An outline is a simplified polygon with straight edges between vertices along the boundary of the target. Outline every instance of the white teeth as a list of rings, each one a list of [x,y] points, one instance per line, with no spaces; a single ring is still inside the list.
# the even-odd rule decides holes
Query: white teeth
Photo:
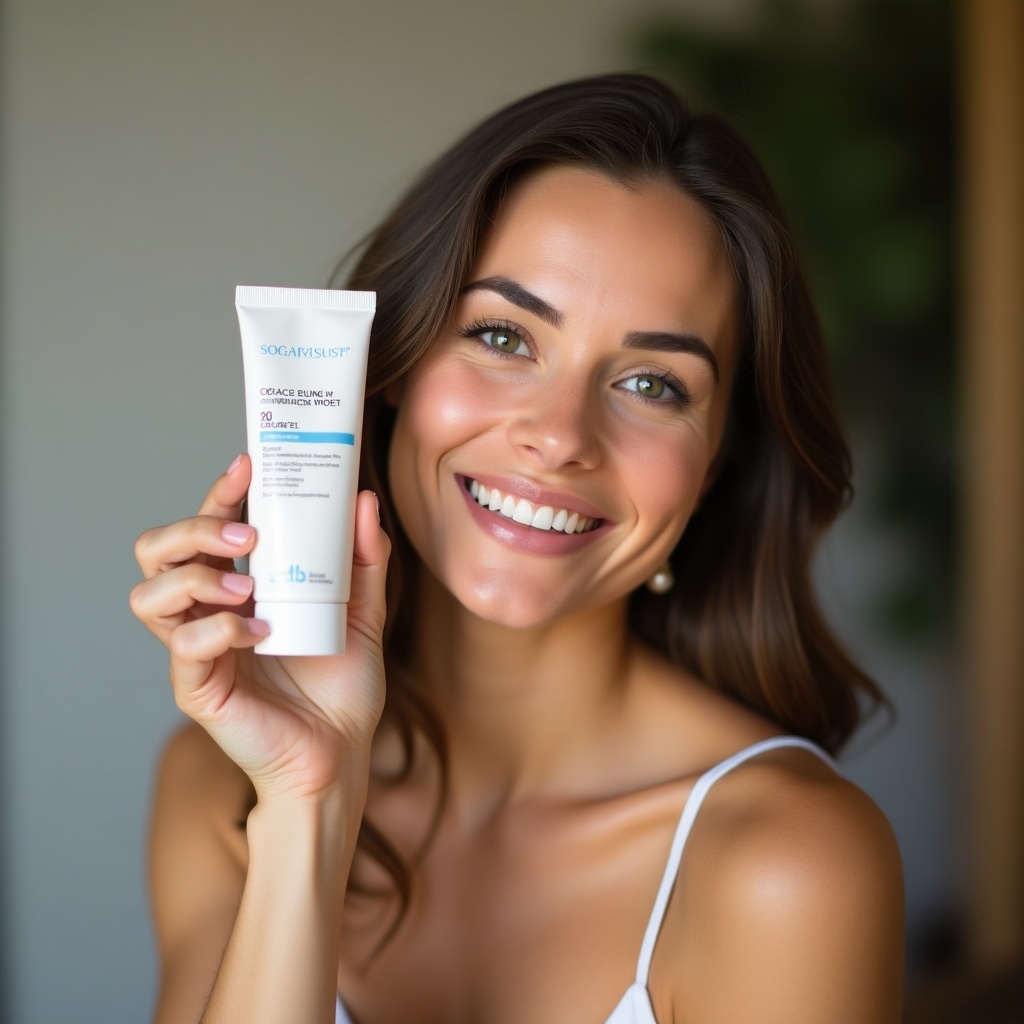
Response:
[[[535,514],[530,524],[534,528],[547,531],[551,529],[554,515],[553,509],[549,506],[542,506]]]
[[[481,507],[486,508],[514,521],[543,531],[554,530],[568,534],[585,532],[593,527],[597,520],[563,509],[556,510],[550,506],[535,507],[529,500],[503,494],[495,488],[489,488],[475,480],[468,480],[468,491]]]

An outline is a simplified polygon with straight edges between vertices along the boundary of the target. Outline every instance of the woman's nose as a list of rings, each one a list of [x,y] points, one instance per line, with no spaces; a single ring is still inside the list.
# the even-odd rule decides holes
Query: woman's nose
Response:
[[[571,385],[566,381],[550,381],[534,393],[514,411],[508,432],[509,441],[515,446],[526,450],[544,469],[559,469],[568,467],[593,468],[599,461],[598,416],[586,386]]]

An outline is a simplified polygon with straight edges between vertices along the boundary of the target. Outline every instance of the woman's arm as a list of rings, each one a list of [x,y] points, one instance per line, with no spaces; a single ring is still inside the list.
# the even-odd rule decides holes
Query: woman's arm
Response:
[[[206,731],[188,730],[170,745],[162,767],[151,844],[153,899],[163,970],[158,1021],[219,1023],[252,1020],[267,1024],[328,1024],[332,1019],[343,898],[366,796],[370,744],[383,706],[384,682],[381,636],[384,620],[384,584],[389,546],[377,520],[373,495],[364,492],[357,499],[355,548],[346,655],[329,658],[254,657],[251,650],[261,634],[258,623],[246,617],[251,580],[233,574],[231,558],[252,548],[254,532],[236,522],[249,477],[248,460],[242,457],[215,484],[196,517],[146,532],[136,547],[145,580],[132,591],[132,610],[169,649],[171,681],[178,707]],[[257,796],[241,849],[231,829],[243,812],[247,776]],[[225,799],[223,789],[232,778],[237,791]]]
[[[283,801],[257,804],[248,821],[249,867],[239,909],[212,994],[202,1019],[203,1024],[249,1020],[270,1024],[333,1022],[343,899],[365,798],[367,766],[354,759],[338,789],[301,802]]]

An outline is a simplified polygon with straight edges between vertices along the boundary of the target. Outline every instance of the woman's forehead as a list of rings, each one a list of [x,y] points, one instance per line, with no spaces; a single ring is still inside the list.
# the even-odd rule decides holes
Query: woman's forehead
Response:
[[[570,165],[553,165],[539,169],[516,184],[507,195],[483,241],[468,283],[497,275],[514,280],[556,308],[570,313],[587,308],[608,308],[612,303],[625,317],[700,320],[706,334],[719,335],[735,317],[735,286],[733,272],[717,226],[699,202],[672,184],[659,180],[629,188],[601,172]],[[660,325],[635,322],[637,328]]]

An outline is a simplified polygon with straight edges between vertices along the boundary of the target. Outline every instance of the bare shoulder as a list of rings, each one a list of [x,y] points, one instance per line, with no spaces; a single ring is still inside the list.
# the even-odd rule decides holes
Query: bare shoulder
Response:
[[[211,984],[234,920],[245,879],[247,845],[243,827],[248,797],[248,780],[200,727],[190,723],[175,733],[166,744],[159,764],[149,836],[149,870],[150,896],[161,966],[161,983],[156,1020],[194,1019]]]
[[[834,889],[837,869],[845,869],[845,879],[869,881],[876,872],[899,872],[899,856],[891,826],[872,799],[812,752],[797,748],[781,748],[766,753],[743,765],[716,785],[718,799],[709,797],[708,809],[709,841],[719,846],[717,861],[736,883],[754,882],[765,876],[792,876],[802,891],[817,882]]]
[[[193,723],[187,723],[170,737],[164,749],[158,766],[151,835],[152,847],[164,844],[196,843],[202,839],[222,846],[244,868],[246,853],[244,822],[250,803],[250,787],[244,773],[226,756],[204,730]]]
[[[899,1020],[902,983],[903,931],[902,871],[898,847],[890,825],[872,799],[809,751],[781,748],[735,769],[712,789],[694,827],[679,875],[678,899],[666,928],[667,944],[660,964],[671,988],[674,1019],[681,1021],[717,1020],[775,1022],[823,1021],[882,1022]]]

